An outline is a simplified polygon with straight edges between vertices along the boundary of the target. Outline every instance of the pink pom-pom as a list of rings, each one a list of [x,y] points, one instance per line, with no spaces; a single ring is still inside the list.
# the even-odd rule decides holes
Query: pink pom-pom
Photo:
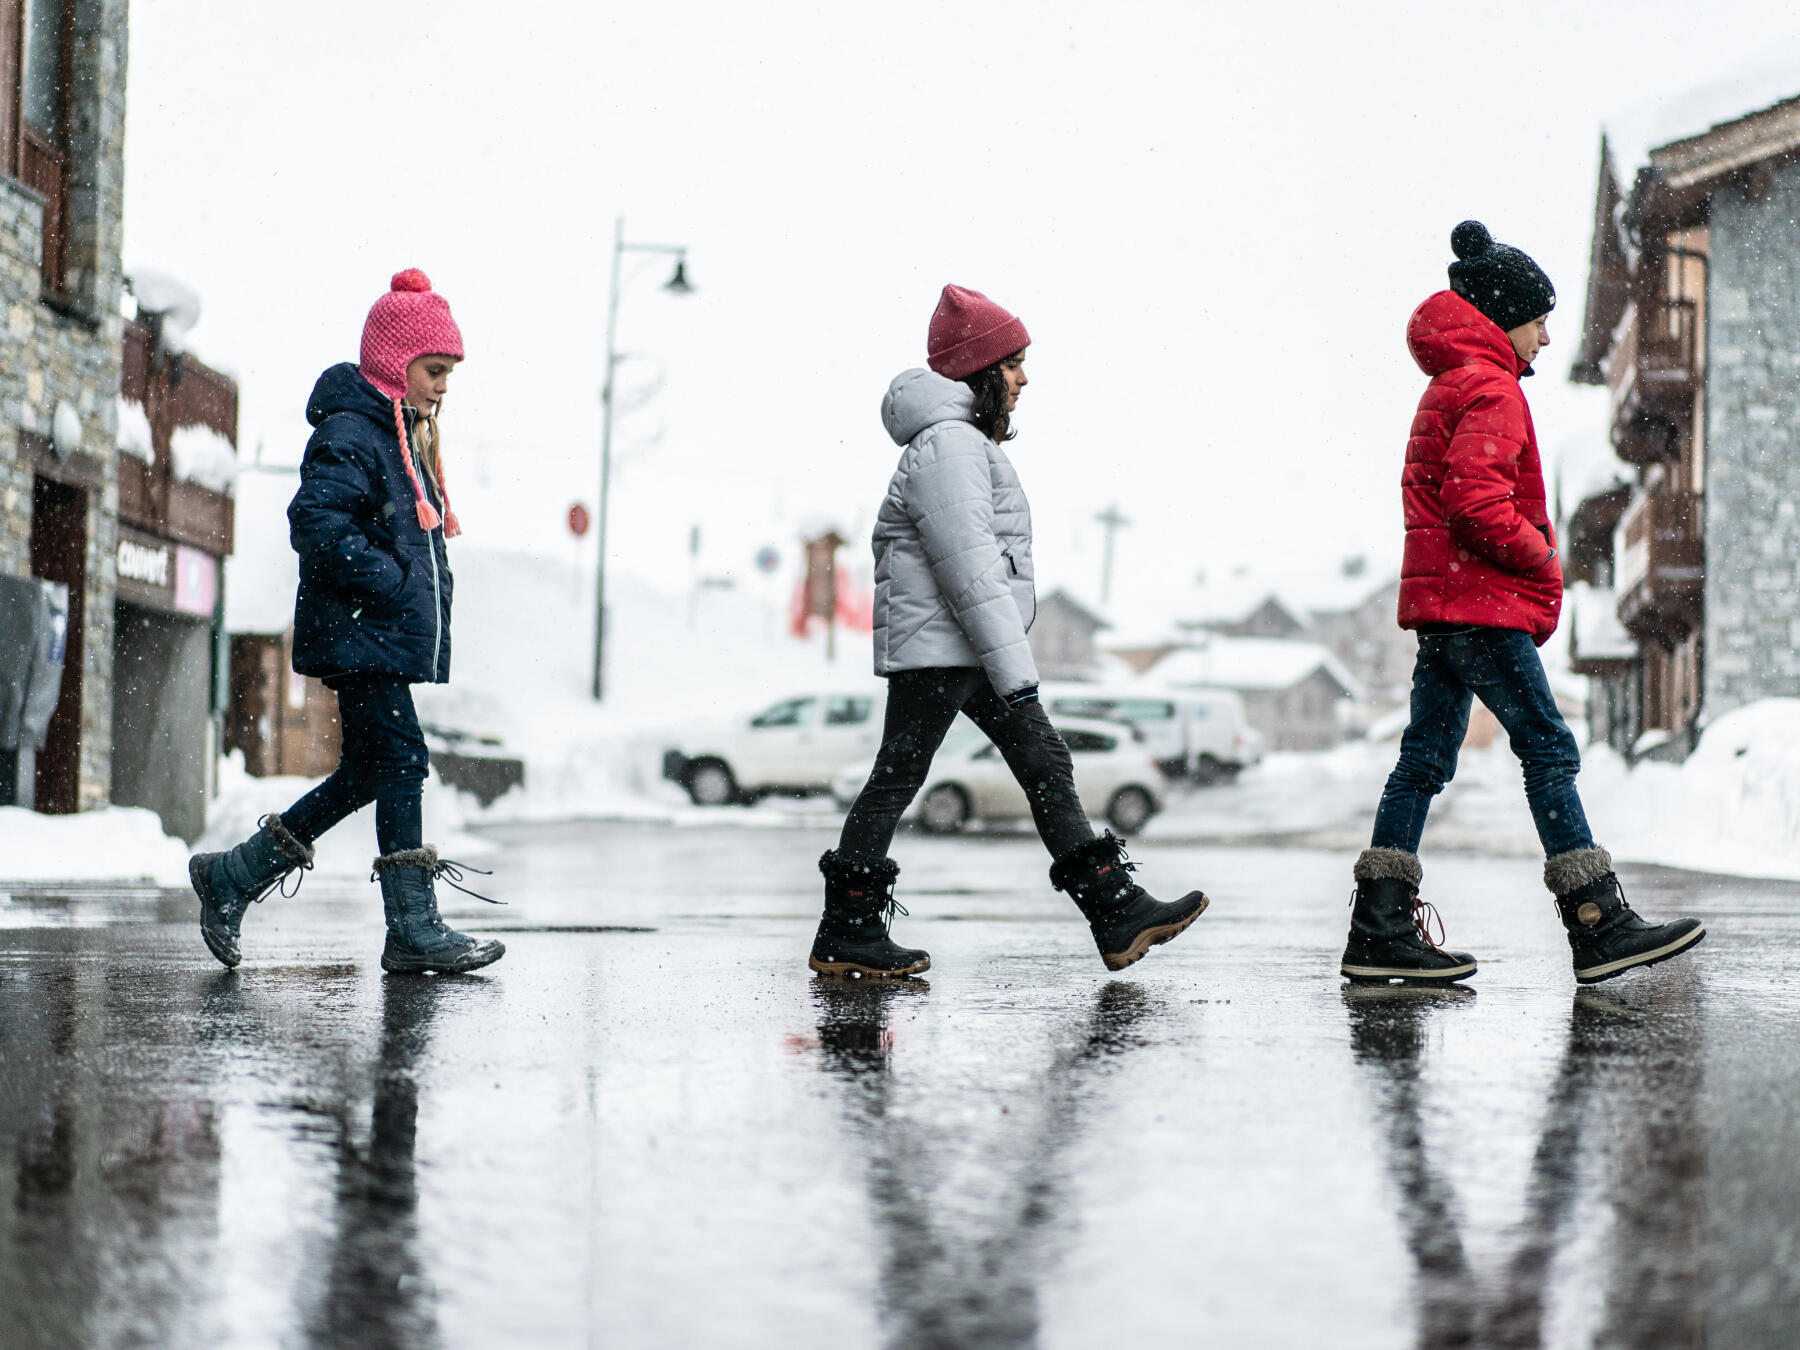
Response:
[[[410,268],[393,275],[391,282],[391,291],[426,292],[431,291],[431,284],[426,274],[415,268]]]

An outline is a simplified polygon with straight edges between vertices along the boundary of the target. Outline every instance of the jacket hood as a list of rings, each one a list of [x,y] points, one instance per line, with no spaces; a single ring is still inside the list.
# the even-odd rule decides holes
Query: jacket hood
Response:
[[[887,431],[897,444],[905,445],[926,428],[945,421],[970,421],[974,402],[974,392],[966,385],[923,368],[914,368],[904,372],[893,380],[882,402],[882,420]]]
[[[1433,378],[1455,368],[1478,363],[1493,365],[1518,379],[1531,373],[1531,367],[1520,360],[1505,332],[1462,297],[1447,289],[1431,295],[1414,310],[1407,327],[1408,348],[1421,371]]]
[[[391,427],[393,416],[392,403],[362,375],[355,363],[343,362],[328,368],[320,375],[309,398],[306,413],[309,424],[316,428],[331,414],[347,411],[359,413],[386,427]]]

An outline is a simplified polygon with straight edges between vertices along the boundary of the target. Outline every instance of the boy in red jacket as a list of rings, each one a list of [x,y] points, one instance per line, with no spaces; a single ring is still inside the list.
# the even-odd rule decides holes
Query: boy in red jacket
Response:
[[[1580,752],[1554,701],[1538,651],[1558,622],[1562,588],[1533,424],[1519,381],[1549,338],[1546,323],[1556,299],[1548,277],[1526,253],[1494,241],[1481,223],[1467,220],[1452,233],[1451,289],[1431,295],[1412,315],[1407,332],[1412,357],[1431,380],[1413,421],[1402,479],[1406,533],[1398,621],[1419,634],[1409,725],[1377,812],[1371,845],[1355,863],[1356,894],[1341,974],[1356,982],[1449,982],[1472,976],[1478,965],[1468,953],[1446,951],[1427,935],[1433,912],[1417,895],[1422,872],[1417,852],[1431,800],[1453,776],[1475,695],[1496,715],[1523,767],[1525,790],[1546,857],[1544,875],[1569,937],[1577,982],[1594,983],[1686,951],[1705,936],[1698,919],[1649,924],[1629,908],[1606,850],[1594,844],[1575,786]]]

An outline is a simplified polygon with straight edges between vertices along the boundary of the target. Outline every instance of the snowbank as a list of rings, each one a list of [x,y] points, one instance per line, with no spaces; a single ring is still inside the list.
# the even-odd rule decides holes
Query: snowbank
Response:
[[[127,882],[166,886],[187,886],[187,847],[179,840],[164,835],[157,815],[147,809],[116,807],[73,815],[43,815],[15,807],[0,807],[0,883],[56,883]]]
[[[1694,753],[1681,765],[1645,762],[1630,768],[1605,746],[1588,748],[1580,788],[1596,837],[1619,858],[1745,876],[1800,880],[1800,699],[1771,699],[1752,704],[1722,716],[1707,729]]]

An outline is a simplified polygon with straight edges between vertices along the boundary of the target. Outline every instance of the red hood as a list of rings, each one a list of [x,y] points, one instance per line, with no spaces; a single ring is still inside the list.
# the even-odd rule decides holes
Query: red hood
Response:
[[[1415,309],[1407,325],[1408,348],[1421,371],[1433,378],[1450,370],[1476,363],[1492,364],[1517,379],[1530,372],[1530,367],[1519,358],[1505,332],[1462,297],[1447,289],[1431,295]]]

